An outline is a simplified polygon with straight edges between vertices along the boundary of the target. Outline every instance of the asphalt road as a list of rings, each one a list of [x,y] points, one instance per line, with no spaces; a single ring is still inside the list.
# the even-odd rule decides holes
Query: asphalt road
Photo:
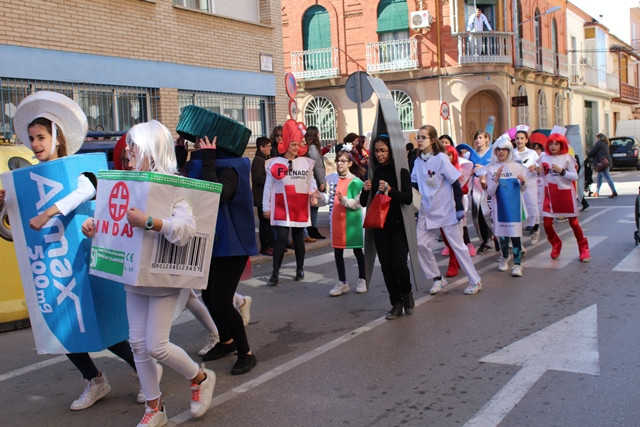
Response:
[[[620,197],[608,200],[606,189],[579,218],[591,245],[592,263],[579,263],[576,242],[567,223],[556,224],[565,245],[558,261],[549,259],[550,247],[543,235],[538,244],[527,247],[522,279],[497,271],[497,253],[491,252],[474,258],[485,288],[475,297],[462,294],[467,280],[462,271],[437,297],[428,295],[429,282],[418,277],[415,314],[390,321],[383,320],[390,303],[377,267],[368,294],[350,293],[333,299],[327,295],[337,278],[331,249],[319,243],[308,246],[304,282],[294,282],[295,264],[289,255],[281,271],[282,287],[265,288],[271,265],[256,261],[253,278],[240,284],[239,292],[253,297],[252,319],[248,329],[249,340],[259,362],[254,370],[242,376],[230,376],[234,356],[206,364],[218,374],[213,406],[201,420],[190,420],[188,381],[166,368],[162,383],[165,403],[172,425],[279,426],[375,425],[456,426],[460,425],[545,426],[640,426],[640,340],[638,336],[640,313],[640,247],[634,243],[633,205],[640,178],[635,170],[614,172]],[[104,352],[96,354],[96,363],[112,384],[112,393],[87,410],[72,413],[67,407],[81,392],[80,376],[65,356],[36,354],[30,329],[0,334],[0,424],[4,426],[37,426],[135,425],[143,415],[143,407],[134,403],[138,386],[127,365]],[[188,313],[183,313],[172,330],[172,340],[196,357],[206,332]],[[347,250],[348,280],[356,283],[355,260]],[[443,273],[447,261],[437,253]]]

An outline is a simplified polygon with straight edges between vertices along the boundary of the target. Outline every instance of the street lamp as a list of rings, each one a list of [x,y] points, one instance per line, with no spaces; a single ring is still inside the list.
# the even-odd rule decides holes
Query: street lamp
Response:
[[[524,25],[523,24],[535,19],[536,19],[544,15],[550,14],[562,9],[560,6],[554,6],[544,12],[534,16],[524,21],[520,22],[519,26],[520,25]]]

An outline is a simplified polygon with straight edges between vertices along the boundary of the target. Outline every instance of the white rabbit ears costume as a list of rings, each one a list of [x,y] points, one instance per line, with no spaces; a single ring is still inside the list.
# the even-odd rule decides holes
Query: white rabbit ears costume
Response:
[[[30,147],[28,128],[29,124],[37,118],[45,118],[49,120],[60,128],[65,138],[67,155],[75,154],[81,147],[88,131],[88,123],[86,115],[75,101],[60,93],[48,91],[39,91],[24,98],[17,107],[13,121],[15,133],[22,143]],[[52,149],[55,149],[56,133],[55,126],[52,126]]]

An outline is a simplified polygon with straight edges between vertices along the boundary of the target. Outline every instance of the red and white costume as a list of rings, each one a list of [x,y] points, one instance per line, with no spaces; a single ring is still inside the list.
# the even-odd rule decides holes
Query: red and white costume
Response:
[[[310,195],[316,192],[317,188],[316,182],[313,176],[313,168],[315,163],[312,159],[305,157],[298,157],[290,161],[283,157],[278,157],[269,160],[266,164],[267,175],[263,195],[263,212],[270,212],[271,226],[296,227],[306,227],[311,225],[310,218]]]

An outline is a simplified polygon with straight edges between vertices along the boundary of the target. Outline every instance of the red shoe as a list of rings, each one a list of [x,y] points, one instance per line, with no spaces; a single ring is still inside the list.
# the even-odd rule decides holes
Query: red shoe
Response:
[[[585,236],[585,238],[578,242],[578,244],[580,255],[580,261],[583,262],[590,262],[591,259],[588,244],[587,238]]]
[[[446,273],[446,277],[454,277],[458,275],[459,264],[458,263],[454,253],[451,250],[450,255],[448,269]]]
[[[562,243],[560,239],[558,238],[557,242],[552,243],[552,250],[550,255],[552,259],[556,259],[559,257],[562,247]]]

